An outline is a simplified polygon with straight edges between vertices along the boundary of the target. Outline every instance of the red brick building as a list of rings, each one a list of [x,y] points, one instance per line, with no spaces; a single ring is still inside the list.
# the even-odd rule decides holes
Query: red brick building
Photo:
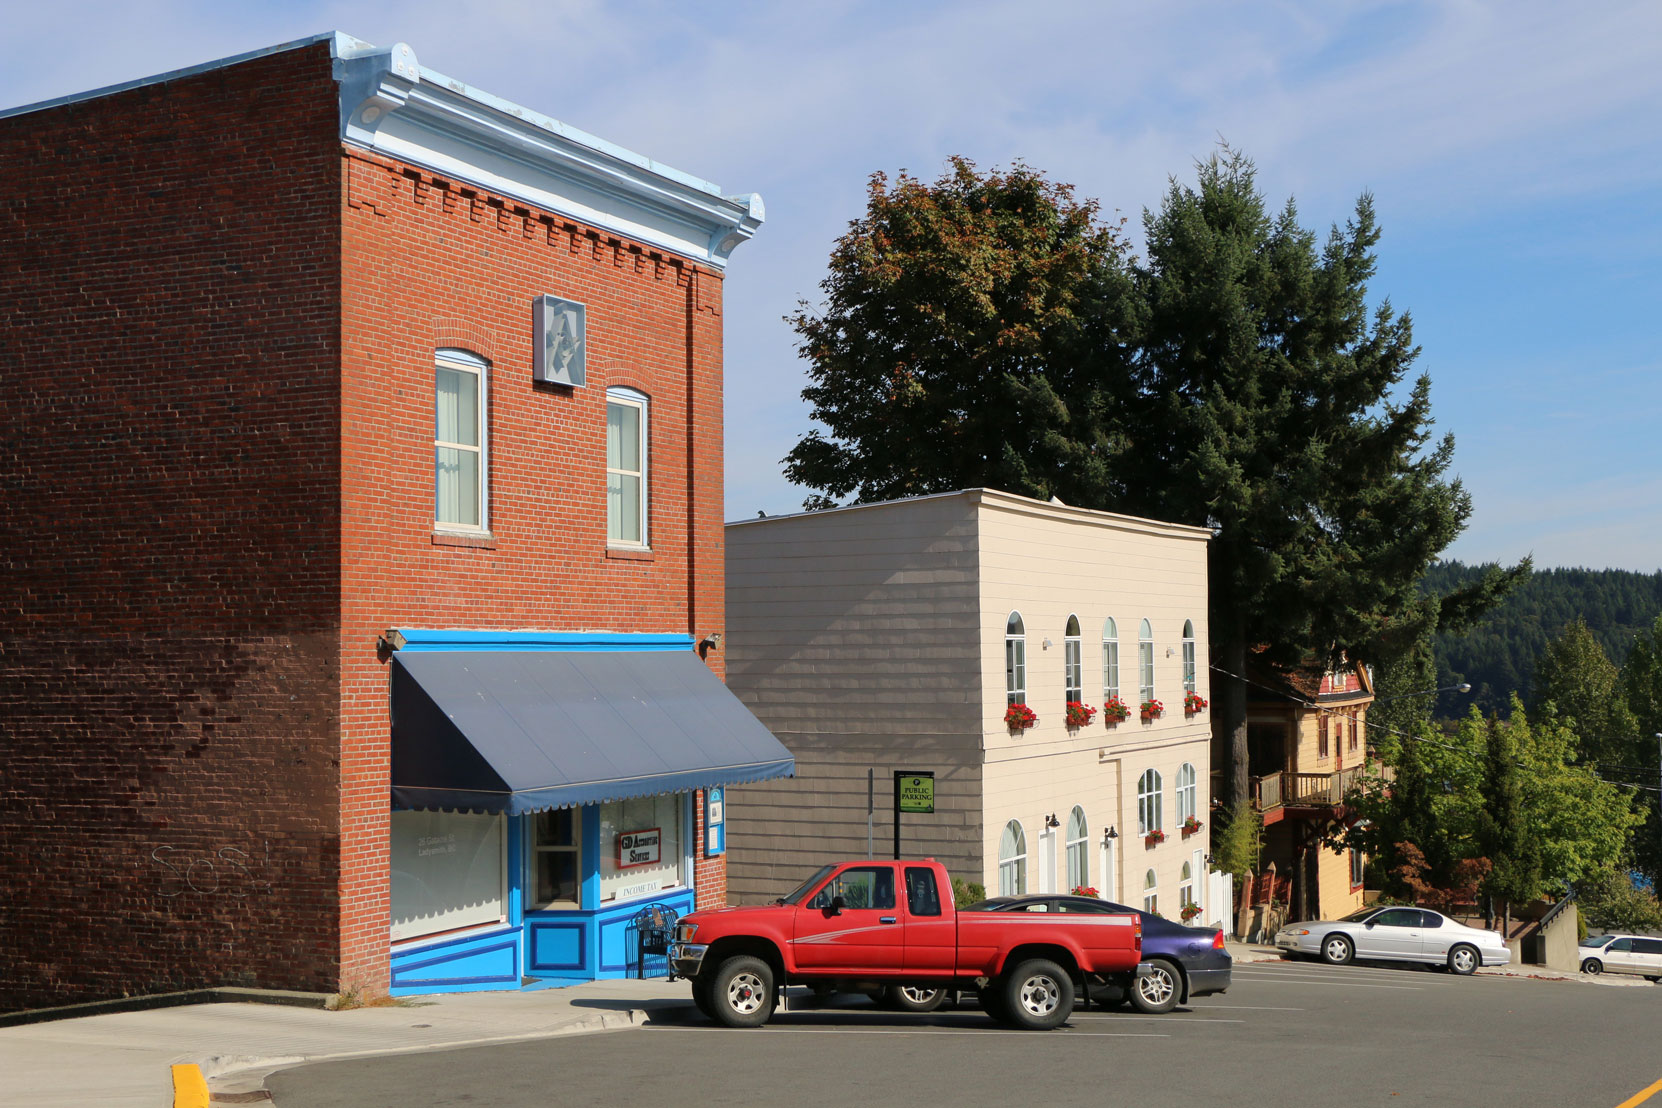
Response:
[[[0,113],[0,165],[15,186],[0,210],[0,558],[0,1010],[220,985],[376,992],[498,987],[626,972],[638,907],[723,902],[721,835],[705,835],[706,790],[789,771],[789,756],[721,689],[722,553],[722,277],[728,253],[761,225],[762,206],[419,67],[413,53],[330,34],[129,84]]]

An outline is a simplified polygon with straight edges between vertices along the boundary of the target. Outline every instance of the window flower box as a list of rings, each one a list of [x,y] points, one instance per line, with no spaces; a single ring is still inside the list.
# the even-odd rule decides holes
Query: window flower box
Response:
[[[1165,841],[1166,837],[1165,833],[1161,830],[1155,828],[1144,835],[1145,847],[1153,847]]]
[[[1097,898],[1101,898],[1098,890],[1093,887],[1086,885],[1074,886],[1071,891],[1071,895],[1084,897]]]
[[[1120,696],[1112,696],[1106,700],[1101,710],[1108,725],[1116,724],[1125,720],[1129,717],[1129,708]]]
[[[1141,703],[1140,712],[1142,721],[1151,721],[1159,718],[1163,715],[1164,709],[1162,702],[1156,699],[1152,699]]]
[[[1180,917],[1182,922],[1187,924],[1201,914],[1201,909],[1199,905],[1195,903],[1189,903],[1184,905],[1180,913]]]
[[[1096,708],[1079,701],[1069,701],[1066,706],[1066,718],[1067,726],[1071,728],[1083,727],[1088,724],[1097,712]]]
[[[1037,715],[1031,708],[1024,704],[1013,704],[1008,707],[1004,717],[1005,724],[1012,731],[1024,730],[1033,727],[1038,721]]]
[[[1205,710],[1209,703],[1196,692],[1191,691],[1186,694],[1184,701],[1184,711],[1186,715],[1193,715]]]
[[[1203,825],[1196,816],[1189,816],[1183,823],[1180,830],[1184,837],[1190,836],[1200,831]]]

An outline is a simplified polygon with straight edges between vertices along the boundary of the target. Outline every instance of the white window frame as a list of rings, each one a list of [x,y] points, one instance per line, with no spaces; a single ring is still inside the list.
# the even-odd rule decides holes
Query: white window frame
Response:
[[[389,829],[390,937],[394,943],[435,935],[500,924],[509,917],[507,816],[472,812],[418,810],[393,812]],[[481,849],[490,849],[495,865],[466,871],[468,877],[481,877],[495,886],[487,892],[477,886],[446,900],[442,894],[459,892],[454,885],[434,884],[429,878],[446,873],[443,862],[435,861],[433,870],[423,873],[420,866],[404,867],[406,853],[401,847],[414,845],[418,850],[409,857],[464,860],[470,856],[465,849],[470,843],[477,848],[470,857],[477,858]],[[411,840],[411,826],[417,831],[429,831],[431,835]],[[469,826],[483,829],[470,834],[460,829]],[[417,915],[416,905],[425,905],[429,910]],[[437,888],[439,894],[436,904],[432,893]]]
[[[1163,782],[1160,774],[1155,768],[1149,768],[1138,780],[1138,835],[1146,835],[1152,832],[1163,830],[1162,794]]]
[[[1027,854],[1026,850],[1025,833],[1020,821],[1012,819],[1005,826],[1001,834],[998,869],[999,895],[1025,895],[1027,890],[1026,869]],[[1006,853],[1006,843],[1010,845],[1010,853]]]
[[[1190,817],[1198,818],[1198,775],[1194,765],[1186,762],[1179,769],[1176,779],[1175,793],[1176,797],[1176,818],[1180,826]]]
[[[628,407],[638,410],[638,470],[611,466],[609,434],[610,420],[607,420],[606,469],[608,485],[607,498],[607,542],[609,546],[634,549],[650,548],[649,518],[650,488],[650,402],[646,394],[632,388],[612,387],[607,389],[606,398],[608,413],[613,406]],[[613,522],[610,492],[610,483],[613,475],[638,478],[640,492],[636,530],[640,537],[636,540],[613,536]]]
[[[1064,640],[1064,661],[1065,703],[1083,701],[1082,647],[1081,625],[1076,615],[1070,614],[1065,625]]]
[[[1007,619],[1005,648],[1007,706],[1026,704],[1026,692],[1025,627],[1019,611],[1012,611]]]
[[[1112,617],[1105,620],[1102,636],[1103,699],[1105,703],[1110,699],[1120,695],[1117,625]]]
[[[1144,619],[1140,621],[1138,649],[1139,653],[1139,705],[1155,700],[1154,661],[1154,645],[1150,620]]]
[[[1091,886],[1089,874],[1088,825],[1082,807],[1076,805],[1072,809],[1067,827],[1067,837],[1065,841],[1065,849],[1068,889],[1070,893],[1075,886]]]
[[[582,848],[583,844],[583,809],[575,806],[572,811],[572,845],[539,846],[536,840],[536,822],[538,813],[528,816],[524,821],[525,862],[526,867],[524,891],[526,910],[580,909],[583,889]],[[536,897],[537,860],[541,854],[570,853],[577,859],[574,868],[577,877],[577,897],[572,900],[557,899],[544,902]]]
[[[1143,911],[1158,914],[1158,883],[1156,871],[1151,868],[1146,871],[1143,893]]]
[[[477,534],[487,532],[489,527],[489,471],[488,410],[489,362],[466,350],[446,348],[435,351],[434,366],[434,526],[436,530]],[[438,452],[441,448],[475,453],[478,459],[476,487],[474,491],[478,508],[478,522],[443,520],[439,519],[438,468]],[[438,439],[438,398],[437,373],[441,369],[473,375],[477,379],[475,445]]]
[[[1196,646],[1193,622],[1186,619],[1183,626],[1182,654],[1183,668],[1183,686],[1186,692],[1193,693],[1197,691],[1197,669]]]
[[[1193,868],[1191,862],[1185,861],[1182,865],[1180,873],[1179,896],[1179,905],[1180,909],[1196,902],[1194,889]]]

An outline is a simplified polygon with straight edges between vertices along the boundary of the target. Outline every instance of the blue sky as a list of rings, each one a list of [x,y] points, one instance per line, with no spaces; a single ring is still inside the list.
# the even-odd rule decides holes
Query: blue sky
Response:
[[[425,65],[741,193],[764,195],[768,224],[733,256],[726,292],[728,518],[795,511],[805,493],[782,479],[779,461],[808,426],[803,369],[783,317],[801,299],[816,301],[830,243],[860,211],[872,170],[935,176],[953,153],[993,168],[1020,158],[1133,220],[1223,138],[1255,158],[1272,205],[1292,194],[1308,226],[1344,220],[1360,191],[1374,192],[1384,233],[1374,293],[1413,313],[1439,428],[1456,434],[1455,469],[1475,497],[1470,527],[1447,553],[1472,562],[1535,556],[1536,564],[1662,570],[1662,36],[1662,5],[1643,3],[1226,3],[1008,2],[800,4],[490,0],[398,3],[3,2],[0,107],[59,96],[335,29],[384,45],[405,41]]]

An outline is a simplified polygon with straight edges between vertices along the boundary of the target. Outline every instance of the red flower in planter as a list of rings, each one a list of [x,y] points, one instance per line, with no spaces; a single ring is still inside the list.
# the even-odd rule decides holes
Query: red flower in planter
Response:
[[[1186,837],[1194,834],[1201,830],[1203,825],[1194,815],[1186,818],[1181,827],[1182,834]]]
[[[1107,699],[1102,708],[1106,723],[1113,724],[1123,721],[1129,717],[1129,708],[1119,696],[1112,696]]]
[[[1184,904],[1179,916],[1183,922],[1187,923],[1201,914],[1201,909],[1199,905],[1194,903]]]
[[[1196,692],[1191,691],[1186,694],[1184,702],[1184,713],[1191,715],[1199,713],[1208,707],[1208,702]]]
[[[1010,730],[1022,730],[1033,727],[1039,720],[1035,712],[1025,704],[1013,704],[1008,707],[1004,717],[1004,721]]]
[[[1156,719],[1162,715],[1164,710],[1162,702],[1156,699],[1152,699],[1141,703],[1140,716],[1145,721]]]
[[[1096,898],[1100,897],[1098,890],[1093,887],[1084,885],[1074,887],[1071,891],[1071,895],[1078,896]]]
[[[1078,701],[1069,701],[1066,707],[1066,722],[1069,727],[1081,727],[1089,723],[1096,713],[1098,709]]]
[[[1144,837],[1145,846],[1152,847],[1165,841],[1166,836],[1162,830],[1156,829],[1148,832]]]

